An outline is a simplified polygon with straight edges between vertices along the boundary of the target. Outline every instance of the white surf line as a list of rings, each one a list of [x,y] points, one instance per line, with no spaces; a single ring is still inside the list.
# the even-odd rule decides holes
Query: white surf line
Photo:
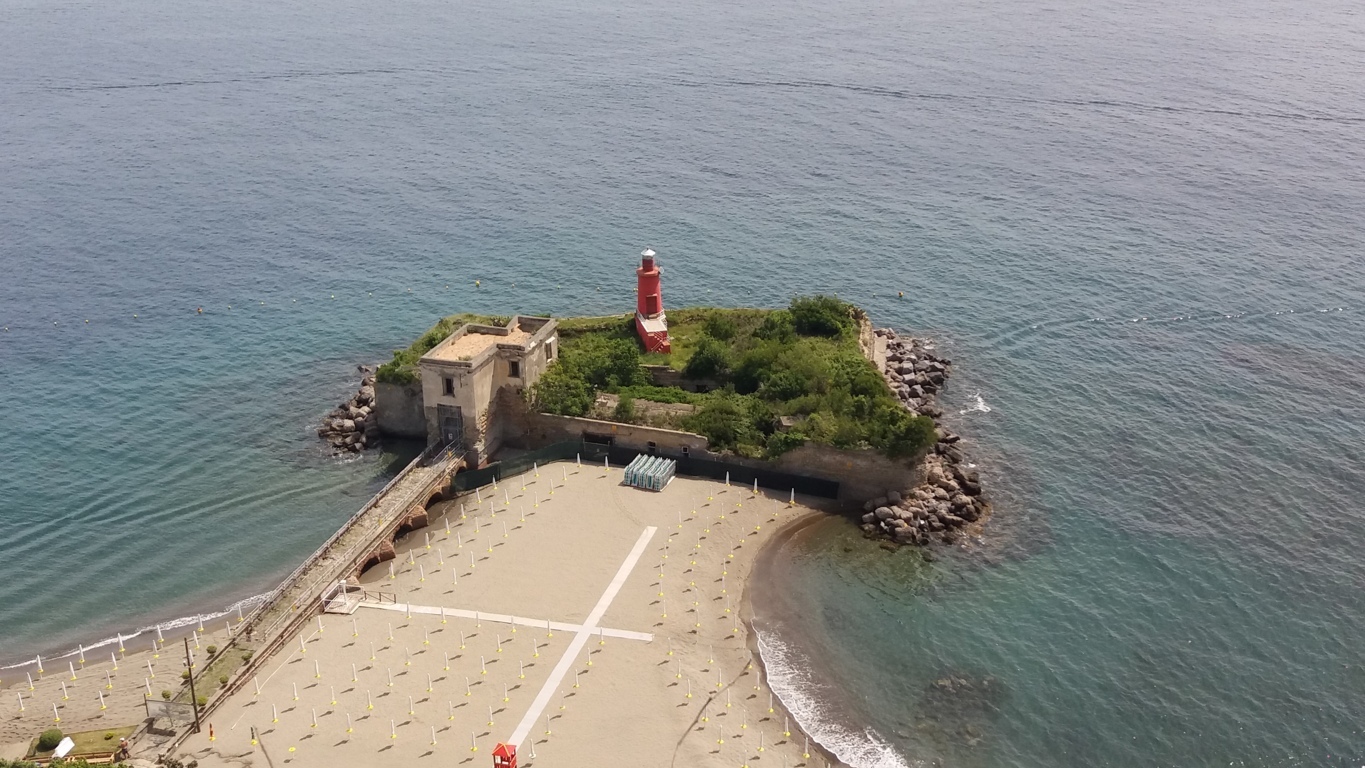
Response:
[[[461,609],[445,608],[444,616],[470,619],[485,620],[496,623],[512,624],[541,628],[546,627],[547,620]],[[359,607],[365,607],[403,613],[410,612],[437,616],[441,613],[441,607],[424,606],[395,603],[361,603]],[[653,634],[626,630],[593,627],[594,631],[599,631],[605,636],[649,642],[653,640]],[[563,622],[549,621],[550,628],[557,631],[574,632],[580,631],[584,625]]]
[[[624,583],[658,528],[651,526],[644,530],[631,551],[551,673],[507,743],[518,747],[526,738],[577,657]]]

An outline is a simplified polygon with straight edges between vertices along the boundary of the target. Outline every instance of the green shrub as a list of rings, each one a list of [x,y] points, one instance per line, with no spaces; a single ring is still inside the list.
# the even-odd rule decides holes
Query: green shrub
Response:
[[[674,387],[662,387],[650,385],[634,385],[636,386],[618,388],[619,397],[626,398],[645,400],[657,403],[674,404],[691,404],[697,402],[702,396]]]
[[[43,731],[40,735],[37,742],[37,749],[40,751],[49,751],[55,749],[65,736],[60,728],[50,728]]]
[[[103,734],[103,739],[106,741],[112,740],[116,735],[114,732],[110,731]]]
[[[613,413],[613,420],[623,423],[634,423],[636,415],[634,400],[628,397],[622,397],[619,401]]]
[[[161,697],[165,700],[169,701],[173,696],[173,692],[170,690],[161,690]]]
[[[216,645],[209,645],[206,649],[207,655],[211,657],[217,653],[217,649]]]
[[[727,450],[744,453],[743,446],[763,445],[762,431],[755,423],[754,415],[749,408],[752,399],[737,396],[731,393],[718,393],[707,400],[697,411],[682,420],[683,426],[689,430],[707,437],[713,450]]]
[[[612,338],[589,335],[563,351],[555,365],[564,367],[596,389],[605,390],[647,383],[646,374],[640,366],[640,352],[638,344],[634,339]]]
[[[534,408],[541,412],[569,416],[582,416],[591,409],[595,400],[594,392],[588,383],[560,365],[553,364],[527,392],[527,398]]]
[[[229,676],[225,674],[219,676],[218,681],[221,685],[225,686],[229,680]]]
[[[721,379],[728,370],[728,350],[725,344],[714,338],[707,336],[700,341],[686,365],[683,372],[687,377],[697,379]]]
[[[854,323],[850,305],[833,297],[822,295],[809,297],[798,297],[791,302],[790,311],[795,331],[800,335],[832,337],[853,329]]]
[[[722,341],[728,341],[734,338],[738,331],[735,321],[727,315],[720,312],[715,312],[707,317],[704,325],[705,333],[715,339]]]
[[[764,319],[754,331],[753,336],[759,339],[786,343],[790,343],[795,339],[796,333],[791,312],[787,310],[779,310],[771,313]]]
[[[241,658],[244,663],[248,662],[252,659],[253,652],[249,650],[242,652]]]
[[[196,700],[199,707],[203,707],[206,706],[208,700],[206,695],[199,695]]]
[[[191,671],[187,669],[182,671],[181,676],[182,680],[188,680],[191,676]]]
[[[789,451],[801,446],[807,440],[798,432],[787,431],[789,432],[775,432],[769,436],[765,448],[765,458],[774,459]]]
[[[760,396],[768,400],[777,401],[785,401],[794,400],[810,393],[812,381],[794,371],[784,370],[771,375],[759,388],[758,392]]]

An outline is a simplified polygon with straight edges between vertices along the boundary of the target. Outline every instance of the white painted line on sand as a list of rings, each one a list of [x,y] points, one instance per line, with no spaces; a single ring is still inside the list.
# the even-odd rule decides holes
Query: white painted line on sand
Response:
[[[524,741],[585,644],[595,630],[596,626],[624,584],[657,529],[652,526],[645,529],[607,588],[571,642],[507,743],[518,746]]]
[[[509,615],[484,612],[477,612],[465,609],[445,608],[444,615],[450,617],[485,620],[495,623],[514,624],[531,627],[541,628],[546,627],[546,620]],[[439,615],[442,607],[423,606],[395,603],[360,603],[362,607],[405,613],[409,610],[416,614]],[[650,642],[654,639],[652,633],[594,627],[594,631],[599,631],[607,637],[636,640]],[[548,626],[555,631],[574,632],[580,631],[584,625],[564,622],[550,621]]]

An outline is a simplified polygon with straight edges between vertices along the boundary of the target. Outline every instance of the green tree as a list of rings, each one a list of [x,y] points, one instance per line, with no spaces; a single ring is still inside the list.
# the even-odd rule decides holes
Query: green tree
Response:
[[[570,369],[595,389],[610,389],[646,383],[646,377],[640,365],[640,353],[638,343],[633,339],[586,336],[564,351],[558,364]]]
[[[793,400],[810,393],[811,380],[792,370],[784,370],[771,374],[758,390],[758,395],[768,400],[782,402]]]
[[[44,730],[40,735],[36,744],[38,751],[49,751],[55,749],[62,740],[64,736],[63,732],[58,728],[51,728]]]
[[[636,415],[634,400],[626,396],[622,396],[613,412],[613,420],[623,423],[634,423]]]
[[[728,370],[728,351],[725,345],[719,341],[708,336],[704,336],[699,343],[684,368],[684,375],[690,378],[699,379],[721,379]]]
[[[796,333],[791,312],[787,310],[778,310],[767,315],[753,333],[754,337],[765,340],[789,343],[795,339]]]
[[[716,311],[706,319],[704,329],[706,334],[720,341],[728,341],[734,338],[738,332],[738,327],[732,318],[723,313]]]
[[[739,397],[721,394],[711,398],[697,411],[683,420],[684,427],[693,432],[706,436],[713,450],[737,450],[742,443],[750,442],[754,434],[748,414]]]
[[[817,295],[812,297],[797,297],[791,302],[790,311],[795,332],[802,335],[831,337],[838,336],[855,327],[850,305],[831,296]]]
[[[550,366],[528,393],[528,398],[535,409],[541,412],[569,416],[582,416],[591,409],[595,400],[594,392],[587,382],[562,365],[557,363]]]

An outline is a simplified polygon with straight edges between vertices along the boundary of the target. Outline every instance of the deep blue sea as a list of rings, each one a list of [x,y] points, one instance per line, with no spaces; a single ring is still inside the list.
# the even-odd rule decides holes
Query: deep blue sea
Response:
[[[629,310],[637,255],[646,244],[660,251],[666,304],[783,305],[795,294],[826,290],[866,306],[878,324],[934,335],[957,363],[946,401],[998,503],[986,536],[971,552],[924,562],[917,551],[882,552],[837,518],[800,534],[778,553],[760,613],[771,649],[813,680],[789,701],[829,746],[858,766],[1359,766],[1365,761],[1365,10],[1346,0],[1153,0],[608,2],[580,0],[367,3],[0,0],[0,649],[9,660],[232,604],[269,588],[380,486],[400,455],[331,459],[311,433],[317,421],[357,386],[356,363],[382,360],[441,315],[458,311],[592,313]]]

